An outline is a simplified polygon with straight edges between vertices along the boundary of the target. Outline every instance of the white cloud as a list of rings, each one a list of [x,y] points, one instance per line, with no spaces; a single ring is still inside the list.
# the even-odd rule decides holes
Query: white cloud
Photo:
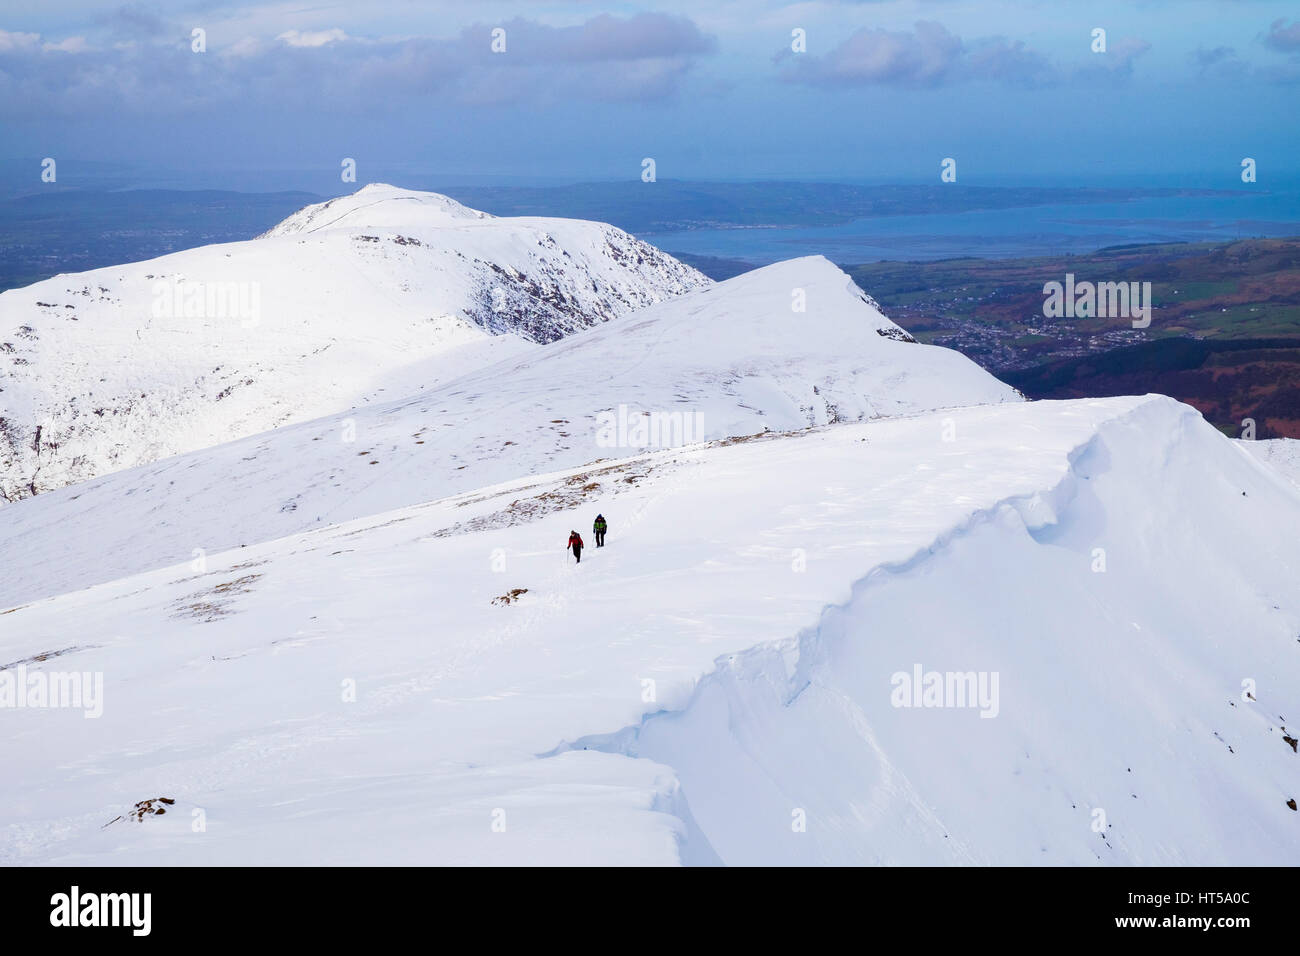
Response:
[[[220,48],[219,52],[223,55],[236,58],[245,58],[257,56],[263,51],[263,43],[254,37],[247,36],[226,47]]]
[[[346,32],[338,27],[327,30],[302,32],[295,30],[290,30],[278,35],[277,38],[290,46],[312,48],[325,46],[348,38]]]
[[[47,51],[57,51],[73,53],[78,53],[85,52],[91,48],[84,36],[73,36],[65,39],[57,43],[47,42],[43,45],[43,49]]]
[[[39,43],[41,35],[34,33],[23,33],[0,30],[0,52],[9,52],[27,49],[34,49]]]

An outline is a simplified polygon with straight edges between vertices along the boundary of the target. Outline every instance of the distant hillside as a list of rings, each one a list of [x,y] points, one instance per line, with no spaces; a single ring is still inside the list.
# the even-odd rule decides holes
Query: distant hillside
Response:
[[[1300,237],[1276,239],[1254,239],[1225,243],[1166,244],[1113,247],[1088,255],[995,260],[970,258],[932,262],[882,262],[846,267],[855,280],[922,341],[958,348],[996,373],[1168,337],[1247,338],[1300,337]],[[1150,282],[1154,309],[1150,328],[1134,330],[1128,321],[1105,318],[1045,318],[1043,311],[1045,282],[1063,281],[1067,273],[1092,282]]]
[[[1214,243],[1145,245],[1105,248],[1092,255],[1005,260],[965,259],[926,263],[884,262],[851,267],[848,272],[921,341],[957,348],[1032,398],[1069,398],[1161,392],[1198,407],[1218,428],[1237,436],[1244,418],[1255,418],[1258,437],[1300,437],[1300,238]],[[1153,308],[1150,328],[1134,329],[1129,320],[1110,318],[1045,318],[1043,283],[1063,280],[1066,273],[1094,282],[1150,282]]]
[[[1058,399],[1126,395],[1149,392],[1168,394],[1196,407],[1214,425],[1234,437],[1241,436],[1243,419],[1254,419],[1258,438],[1300,437],[1300,339],[1197,340],[1188,338],[1171,338],[1079,358],[1056,361],[1028,369],[1002,373],[1002,378],[1032,398]]]

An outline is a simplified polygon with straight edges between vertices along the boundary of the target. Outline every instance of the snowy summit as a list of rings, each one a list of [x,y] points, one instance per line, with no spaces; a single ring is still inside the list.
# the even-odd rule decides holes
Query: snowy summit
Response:
[[[708,284],[705,276],[610,225],[572,220],[492,217],[465,207],[444,196],[373,185],[350,196],[306,208],[255,240],[193,249],[138,263],[58,277],[0,294],[4,411],[0,424],[0,500],[13,501],[99,475],[419,390],[505,356]]]

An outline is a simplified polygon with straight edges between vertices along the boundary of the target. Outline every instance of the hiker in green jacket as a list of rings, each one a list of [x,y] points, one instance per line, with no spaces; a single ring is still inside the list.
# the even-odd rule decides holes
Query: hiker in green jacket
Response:
[[[607,523],[603,515],[598,514],[593,525],[593,533],[594,533],[597,547],[603,547],[605,535],[607,528]]]

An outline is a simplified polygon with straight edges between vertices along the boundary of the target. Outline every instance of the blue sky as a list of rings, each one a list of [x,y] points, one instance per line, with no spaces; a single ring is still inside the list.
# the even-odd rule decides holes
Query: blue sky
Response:
[[[1237,185],[1241,158],[1257,159],[1261,183],[1300,172],[1300,10],[1293,0],[1129,0],[1125,2],[910,0],[781,3],[764,0],[622,3],[599,0],[484,2],[107,2],[80,0],[21,5],[9,0],[0,17],[0,159],[43,157],[188,169],[192,183],[225,182],[230,171],[309,170],[333,178],[343,156],[356,158],[360,182],[407,168],[449,179],[495,177],[521,182],[639,177],[643,157],[654,157],[660,178],[936,181],[943,157],[957,158],[960,183],[1083,182],[1142,176],[1154,182]],[[1106,52],[1092,51],[1094,28],[1106,30]],[[192,52],[193,29],[205,30],[206,52]],[[505,30],[505,52],[491,51],[494,28]],[[794,30],[804,31],[806,50],[792,50]]]

